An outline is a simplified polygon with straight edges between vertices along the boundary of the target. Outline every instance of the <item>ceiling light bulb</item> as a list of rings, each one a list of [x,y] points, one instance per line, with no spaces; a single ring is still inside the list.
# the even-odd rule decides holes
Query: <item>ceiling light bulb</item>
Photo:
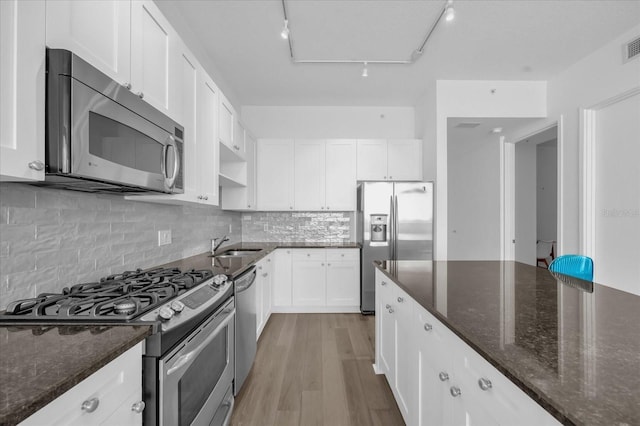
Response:
[[[448,22],[452,21],[455,17],[455,11],[453,7],[453,1],[449,0],[446,7],[445,12],[445,20]]]
[[[287,38],[288,40],[289,36],[290,31],[288,27],[288,21],[286,18],[284,21],[284,26],[281,32],[281,37],[286,40]]]
[[[501,133],[503,130],[503,128],[501,127],[496,127],[492,129],[492,133],[497,134]]]
[[[368,77],[368,75],[367,62],[364,62],[364,66],[362,72],[362,77]]]

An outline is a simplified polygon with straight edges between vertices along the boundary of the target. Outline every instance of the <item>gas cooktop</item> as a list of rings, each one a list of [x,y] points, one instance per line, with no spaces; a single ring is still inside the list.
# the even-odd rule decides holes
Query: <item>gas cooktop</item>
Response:
[[[99,282],[79,284],[63,289],[62,293],[43,293],[34,298],[20,300],[10,303],[5,312],[0,314],[0,320],[15,321],[72,321],[95,322],[125,322],[139,317],[212,278],[213,274],[210,270],[192,270],[184,272],[177,268],[158,268],[144,271],[140,269],[102,278]]]

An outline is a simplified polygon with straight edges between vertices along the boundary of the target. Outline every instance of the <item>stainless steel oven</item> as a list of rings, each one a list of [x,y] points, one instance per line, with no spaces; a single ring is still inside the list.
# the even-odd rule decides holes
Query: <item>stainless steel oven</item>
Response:
[[[127,89],[69,51],[58,49],[48,49],[47,53],[46,159],[46,177],[42,185],[93,192],[142,193],[146,192],[183,193],[183,127]]]
[[[200,326],[184,339],[184,343],[159,359],[159,409],[162,414],[158,425],[163,426],[179,426],[222,425],[228,423],[233,406],[232,386],[234,374],[234,338],[235,308],[234,299],[232,298]]]

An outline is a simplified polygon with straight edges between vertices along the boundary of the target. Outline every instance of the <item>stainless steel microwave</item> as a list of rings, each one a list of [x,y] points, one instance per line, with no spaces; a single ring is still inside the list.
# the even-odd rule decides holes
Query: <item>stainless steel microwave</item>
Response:
[[[45,181],[41,185],[88,192],[131,193],[183,193],[183,127],[144,101],[126,87],[113,80],[71,52],[60,49],[47,49],[45,160]]]

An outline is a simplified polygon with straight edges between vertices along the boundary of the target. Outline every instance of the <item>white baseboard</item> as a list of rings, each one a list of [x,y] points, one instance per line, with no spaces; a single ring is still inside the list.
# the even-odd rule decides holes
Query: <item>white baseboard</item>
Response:
[[[273,306],[271,312],[274,313],[360,313],[360,306]]]

